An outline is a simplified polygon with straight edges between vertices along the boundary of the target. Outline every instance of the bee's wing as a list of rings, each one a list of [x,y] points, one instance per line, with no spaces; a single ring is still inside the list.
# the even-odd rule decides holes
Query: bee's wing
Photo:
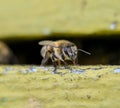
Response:
[[[38,42],[39,45],[53,45],[53,41],[47,40],[43,41]]]
[[[39,45],[43,45],[44,46],[45,45],[50,46],[56,48],[61,48],[59,47],[54,45],[54,42],[49,40],[44,40],[46,41],[42,41],[38,42]]]

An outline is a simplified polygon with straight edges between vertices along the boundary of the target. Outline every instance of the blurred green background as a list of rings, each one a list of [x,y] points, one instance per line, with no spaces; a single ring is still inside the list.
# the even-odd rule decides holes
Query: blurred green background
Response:
[[[57,108],[65,107],[66,108],[99,108],[119,108],[120,96],[120,73],[119,75],[120,69],[120,20],[120,8],[119,4],[120,0],[0,0],[0,64],[19,64],[14,66],[8,65],[0,65],[0,108],[4,107],[5,108]],[[38,45],[38,42],[42,40],[57,40],[62,39],[70,40],[75,43],[78,47],[91,53],[90,56],[79,51],[78,58],[80,66],[71,66],[73,72],[71,72],[67,69],[62,69],[62,67],[57,71],[62,73],[60,74],[51,74],[53,67],[41,67],[39,66],[41,62],[42,58],[40,55],[41,46]],[[79,74],[76,72],[80,72]]]
[[[6,43],[12,52],[13,58],[18,58],[11,63],[30,64],[40,64],[42,58],[39,53],[41,46],[38,45],[38,41],[46,39],[53,40],[63,39],[67,39],[76,43],[78,47],[88,51],[93,55],[89,56],[83,53],[79,53],[79,64],[87,65],[98,64],[120,64],[120,52],[119,47],[120,35],[119,37],[120,31],[120,11],[119,0],[96,0],[58,0],[20,0],[19,1],[13,0],[0,0],[0,40]],[[0,49],[1,53],[4,49]],[[7,54],[10,55],[12,54]],[[7,62],[10,63],[12,62]]]

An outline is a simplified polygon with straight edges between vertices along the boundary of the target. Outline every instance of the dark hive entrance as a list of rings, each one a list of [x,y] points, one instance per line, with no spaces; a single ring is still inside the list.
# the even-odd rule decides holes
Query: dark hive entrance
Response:
[[[117,37],[115,34],[114,36],[112,35],[107,37],[99,36],[99,38],[97,38],[94,36],[88,37],[90,36],[86,36],[86,38],[82,37],[80,38],[77,36],[76,35],[70,38],[68,34],[66,37],[66,35],[60,38],[59,38],[58,34],[57,36],[52,36],[46,39],[52,40],[65,39],[69,40],[75,43],[80,48],[92,53],[92,55],[88,55],[83,53],[84,52],[79,52],[78,59],[78,63],[81,65],[90,65],[103,64],[108,65],[106,64],[120,65],[120,37],[119,39],[117,34]],[[41,40],[45,40],[43,39],[39,39],[37,40],[23,40],[17,41],[19,40],[13,41],[6,41],[6,42],[13,51],[16,56],[17,56],[19,63],[20,64],[35,64],[40,65],[42,58],[40,55],[40,52],[41,46],[38,45],[38,42]],[[58,38],[55,38],[56,37]]]

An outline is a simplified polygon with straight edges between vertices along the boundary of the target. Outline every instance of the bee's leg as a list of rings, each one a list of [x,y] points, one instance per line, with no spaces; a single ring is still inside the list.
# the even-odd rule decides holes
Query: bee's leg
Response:
[[[58,66],[61,66],[61,62],[62,61],[58,60]]]
[[[65,69],[67,69],[68,65],[65,61],[65,57],[64,54],[61,54],[60,59],[64,64]]]
[[[49,59],[43,58],[41,64],[41,66],[45,66],[48,60]]]
[[[57,64],[55,60],[55,55],[53,53],[51,58],[53,63],[54,69],[52,73],[55,74],[57,73]]]
[[[57,68],[62,69],[61,65],[62,67],[62,65],[60,60],[58,58],[57,63],[57,64],[59,67]]]
[[[64,64],[65,69],[69,69],[69,67],[67,63],[66,61],[65,63],[65,57],[63,53],[61,56],[61,60]]]
[[[57,65],[55,61],[53,63],[54,69],[52,73],[55,74],[57,73],[56,69],[57,71]]]
[[[74,66],[78,64],[78,59],[74,59],[76,60],[73,60],[73,64]]]
[[[47,63],[49,58],[47,54],[47,52],[45,56],[42,60],[41,65],[41,66],[45,66]]]
[[[68,62],[66,62],[63,60],[62,60],[64,64],[65,69],[70,69],[71,70],[70,66],[66,63]]]
[[[64,61],[63,61],[65,69],[69,68],[68,67],[68,64]]]
[[[72,69],[64,60],[65,67],[64,65],[65,69],[69,69],[72,73]]]
[[[72,70],[68,64],[67,65],[67,61],[66,63],[64,59],[63,56],[61,61],[63,61],[65,69],[67,69]]]

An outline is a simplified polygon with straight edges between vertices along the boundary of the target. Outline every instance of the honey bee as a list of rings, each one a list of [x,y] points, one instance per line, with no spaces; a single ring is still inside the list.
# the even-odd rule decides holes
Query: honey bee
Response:
[[[41,63],[41,65],[45,65],[47,62],[49,58],[51,58],[53,52],[54,52],[57,58],[57,59],[54,60],[57,61],[58,61],[58,65],[62,64],[60,63],[60,59],[62,61],[67,60],[71,60],[75,66],[76,62],[75,64],[75,58],[77,58],[77,52],[76,51],[77,47],[76,46],[72,47],[74,46],[71,46],[71,50],[70,52],[70,48],[68,48],[68,47],[71,42],[69,42],[65,40],[61,40],[57,41],[53,42],[55,41],[43,41],[38,43],[44,45],[41,49],[41,53],[40,51],[42,58],[43,56],[43,59]],[[73,56],[69,56],[70,54],[71,51],[73,53],[73,50],[75,50],[75,54],[71,54]],[[48,45],[45,44],[50,44]],[[64,47],[65,46],[67,47]],[[63,47],[65,48],[62,48]]]
[[[68,60],[72,61],[75,66],[77,63],[77,59],[78,51],[77,47],[74,43],[67,40],[60,40],[54,41],[44,40],[46,41],[41,41],[37,44],[42,45],[43,45],[42,49],[41,50],[41,54],[43,58],[41,64],[41,65],[45,65],[49,58],[52,60],[54,67],[54,71],[52,72],[56,73],[57,67],[56,61],[57,62],[58,62],[59,65],[61,61],[64,63],[65,68],[68,68],[68,64],[67,64],[66,60]],[[83,51],[80,49],[79,49],[79,50]],[[83,52],[85,52],[84,49]]]

